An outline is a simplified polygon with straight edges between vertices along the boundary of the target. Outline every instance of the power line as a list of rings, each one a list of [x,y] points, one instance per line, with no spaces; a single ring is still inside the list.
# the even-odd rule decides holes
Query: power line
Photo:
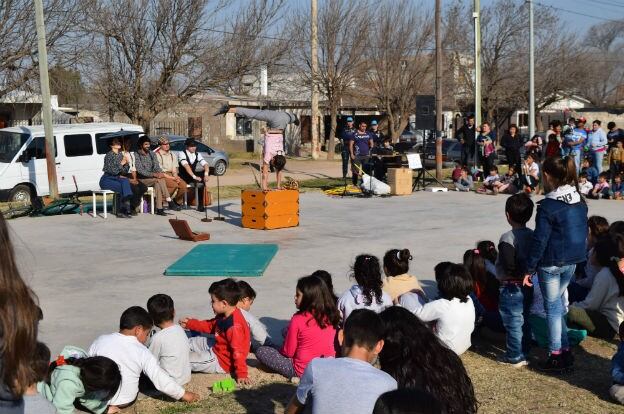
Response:
[[[624,19],[618,20],[601,17],[584,13],[581,13],[573,10],[567,9],[562,8],[546,4],[538,2],[534,2],[534,3],[547,8],[564,12],[578,15],[595,19],[600,20],[613,22],[620,23],[624,21]]]

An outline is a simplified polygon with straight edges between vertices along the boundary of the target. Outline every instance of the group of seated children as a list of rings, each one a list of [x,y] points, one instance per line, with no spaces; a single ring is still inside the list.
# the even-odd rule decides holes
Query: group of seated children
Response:
[[[295,312],[283,333],[283,342],[269,337],[265,326],[249,312],[256,295],[247,282],[226,279],[213,283],[208,290],[215,318],[207,320],[182,317],[177,324],[173,300],[165,294],[154,295],[147,303],[147,310],[135,305],[121,315],[119,332],[98,337],[87,351],[67,346],[48,368],[49,350],[41,343],[35,363],[39,374],[26,397],[26,413],[73,412],[75,404],[95,413],[115,412],[134,403],[140,389],[154,389],[176,400],[195,401],[199,396],[183,388],[193,372],[231,374],[239,384],[250,384],[247,361],[250,349],[263,366],[299,384],[286,412],[297,413],[311,407],[311,412],[416,412],[424,404],[441,408],[437,412],[476,412],[477,408],[473,387],[459,356],[469,348],[474,328],[486,327],[506,333],[506,351],[499,361],[518,367],[527,365],[531,343],[547,344],[548,330],[542,296],[536,274],[526,283],[524,265],[534,234],[526,225],[533,213],[534,203],[525,193],[509,197],[504,210],[511,229],[501,236],[498,246],[486,240],[465,252],[463,263],[441,262],[434,268],[439,297],[430,301],[416,277],[409,274],[410,253],[408,249],[386,251],[382,263],[372,254],[358,255],[352,267],[353,286],[338,297],[334,292],[330,273],[320,270],[298,279],[295,290]],[[603,217],[589,218],[588,261],[570,287],[570,305],[565,294],[561,297],[570,328],[568,334],[570,345],[578,344],[587,333],[611,340],[624,322],[624,221],[609,225]],[[624,353],[621,346],[614,360],[614,397],[624,402]],[[370,364],[377,359],[379,369]]]
[[[599,173],[596,167],[592,165],[592,161],[589,157],[582,161],[582,168],[579,177],[579,188],[581,193],[591,199],[603,199],[624,200],[624,184],[622,180],[624,172],[619,162],[611,162],[611,169]]]
[[[496,165],[491,166],[487,176],[484,177],[482,186],[476,190],[478,193],[496,195],[500,193],[505,194],[515,194],[522,190],[530,194],[536,192],[540,181],[540,173],[537,154],[529,153],[520,167],[520,171],[513,165],[509,165],[507,172],[501,175]],[[455,168],[452,173],[452,179],[457,191],[467,192],[473,190],[477,177],[469,171],[467,167],[457,163]]]

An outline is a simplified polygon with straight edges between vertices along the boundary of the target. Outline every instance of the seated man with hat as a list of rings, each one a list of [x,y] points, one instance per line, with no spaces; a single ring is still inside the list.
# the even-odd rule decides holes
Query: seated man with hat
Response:
[[[154,153],[150,149],[151,142],[148,136],[142,136],[138,141],[138,149],[135,155],[135,167],[138,180],[145,185],[154,187],[154,201],[157,215],[166,216],[163,207],[163,199],[167,201],[170,209],[179,211],[180,207],[173,202],[167,189],[166,183],[164,178],[165,176]]]
[[[209,176],[209,165],[203,157],[197,150],[197,144],[196,140],[192,138],[188,138],[185,142],[186,149],[180,154],[179,169],[179,176],[186,182],[190,184],[194,183],[196,187],[203,183],[206,187]],[[197,209],[201,212],[205,212],[204,199],[204,191],[198,191]]]
[[[167,189],[172,196],[175,193],[174,203],[179,207],[184,201],[184,196],[187,190],[187,182],[179,177],[178,172],[178,166],[179,162],[178,157],[175,153],[170,150],[170,143],[168,138],[163,135],[158,140],[159,148],[155,153],[161,168],[164,174],[164,178],[166,183]]]

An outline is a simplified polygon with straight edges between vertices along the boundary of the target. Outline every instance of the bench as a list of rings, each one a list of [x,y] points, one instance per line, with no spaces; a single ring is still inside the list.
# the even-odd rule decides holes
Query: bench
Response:
[[[113,212],[115,209],[115,205],[116,193],[110,190],[105,190],[99,189],[101,190],[96,190],[92,191],[92,208],[93,206],[92,214],[95,219],[97,217],[96,198],[97,195],[102,195],[103,199],[103,218],[106,219],[107,217],[107,196],[112,193],[113,197]]]

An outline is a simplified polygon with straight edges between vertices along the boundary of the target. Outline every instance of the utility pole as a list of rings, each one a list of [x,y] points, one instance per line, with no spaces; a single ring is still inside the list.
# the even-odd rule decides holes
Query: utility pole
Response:
[[[475,101],[474,105],[475,107],[475,129],[480,127],[482,121],[481,104],[481,41],[480,18],[480,0],[474,0],[473,10],[475,51],[474,62],[475,67],[474,71]],[[473,159],[473,163],[476,168],[477,161],[477,145],[475,139],[475,155]]]
[[[529,7],[529,116],[528,114],[529,137],[533,137],[535,134],[535,95],[534,56],[534,21],[533,0],[527,0]]]
[[[435,89],[436,101],[436,153],[435,157],[436,161],[436,180],[442,180],[442,136],[443,124],[442,91],[442,52],[440,28],[441,28],[441,0],[435,0],[435,37],[436,51],[435,55],[436,59],[435,67],[436,91]]]
[[[53,135],[50,91],[49,84],[46,42],[43,8],[42,0],[34,0],[36,27],[38,42],[38,60],[40,76],[42,103],[41,113],[44,126],[46,155],[47,172],[49,185],[49,194],[52,199],[57,199],[59,195],[58,190],[55,156],[54,136]]]
[[[317,0],[311,0],[311,147],[311,155],[314,160],[319,159],[319,133],[318,129],[319,111],[319,97],[317,85],[318,63],[318,7]]]

